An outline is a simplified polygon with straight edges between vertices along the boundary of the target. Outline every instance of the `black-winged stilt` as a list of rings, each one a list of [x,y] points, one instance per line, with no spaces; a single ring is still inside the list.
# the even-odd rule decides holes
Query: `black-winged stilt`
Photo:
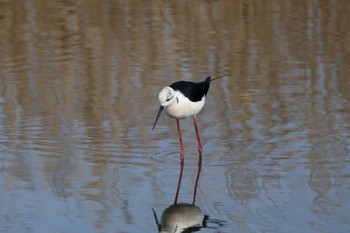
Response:
[[[214,78],[208,77],[203,81],[196,83],[188,81],[179,81],[174,83],[169,86],[163,88],[160,92],[158,97],[160,104],[160,108],[152,128],[152,132],[163,110],[165,110],[166,114],[170,117],[176,119],[181,152],[181,160],[183,163],[184,157],[184,151],[180,127],[179,119],[183,119],[192,116],[195,128],[198,145],[199,159],[201,164],[202,147],[199,135],[198,128],[196,120],[196,115],[200,112],[203,107],[205,103],[205,99],[209,89],[210,82],[221,77],[225,76],[225,75]]]

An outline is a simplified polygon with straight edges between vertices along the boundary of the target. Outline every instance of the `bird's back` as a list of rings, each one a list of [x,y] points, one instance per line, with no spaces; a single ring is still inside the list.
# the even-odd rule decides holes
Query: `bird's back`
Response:
[[[210,83],[210,77],[207,77],[205,81],[197,83],[186,81],[179,81],[172,84],[171,83],[170,87],[173,88],[175,92],[177,90],[181,92],[188,98],[192,101],[195,102],[201,101],[201,100],[204,95],[206,96],[209,89]]]

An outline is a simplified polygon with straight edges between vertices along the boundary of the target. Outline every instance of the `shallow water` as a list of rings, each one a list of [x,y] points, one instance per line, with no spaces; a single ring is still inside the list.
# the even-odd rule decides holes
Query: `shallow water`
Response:
[[[175,121],[162,115],[152,133],[151,128],[159,107],[158,92],[165,86],[179,80],[203,81],[209,74],[213,77],[226,74],[224,78],[212,82],[204,109],[197,117],[203,148],[203,164],[199,178],[195,203],[208,218],[208,226],[197,229],[201,232],[350,232],[350,80],[349,76],[350,52],[349,16],[350,4],[346,1],[303,1],[291,3],[287,1],[198,1],[163,2],[159,1],[27,1],[0,1],[0,232],[158,232],[152,207],[159,217],[165,209],[174,204],[180,172],[179,147]],[[192,119],[181,120],[185,151],[185,162],[177,203],[192,203],[198,168],[197,144]]]

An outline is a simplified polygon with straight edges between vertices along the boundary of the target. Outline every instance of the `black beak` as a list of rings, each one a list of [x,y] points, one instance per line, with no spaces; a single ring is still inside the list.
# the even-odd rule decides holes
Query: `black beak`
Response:
[[[152,132],[153,131],[157,122],[159,117],[160,117],[161,114],[164,109],[164,106],[160,106],[159,111],[157,115],[156,119],[152,128]]]
[[[161,230],[162,232],[162,227],[160,223],[159,222],[158,218],[157,217],[156,211],[152,208],[153,213],[155,220],[155,221],[157,225],[159,233]]]

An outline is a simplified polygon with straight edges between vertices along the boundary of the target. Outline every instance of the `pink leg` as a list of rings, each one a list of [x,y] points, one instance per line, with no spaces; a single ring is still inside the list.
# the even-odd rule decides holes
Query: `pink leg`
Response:
[[[193,117],[194,125],[195,127],[197,140],[198,144],[199,160],[199,164],[201,164],[202,152],[202,147],[200,139],[197,125],[196,121],[196,117],[194,115]]]
[[[182,138],[181,133],[179,119],[176,119],[178,132],[178,135],[180,143],[180,147],[181,153],[180,151],[181,161],[182,165],[184,162],[184,150]]]
[[[198,169],[196,178],[194,191],[193,200],[193,205],[195,205],[196,201],[197,190],[198,184],[199,179],[202,165],[201,164],[200,162],[198,165]]]
[[[177,204],[177,202],[180,190],[182,180],[183,172],[184,164],[182,161],[180,169],[180,173],[178,183],[176,194],[174,204]]]

